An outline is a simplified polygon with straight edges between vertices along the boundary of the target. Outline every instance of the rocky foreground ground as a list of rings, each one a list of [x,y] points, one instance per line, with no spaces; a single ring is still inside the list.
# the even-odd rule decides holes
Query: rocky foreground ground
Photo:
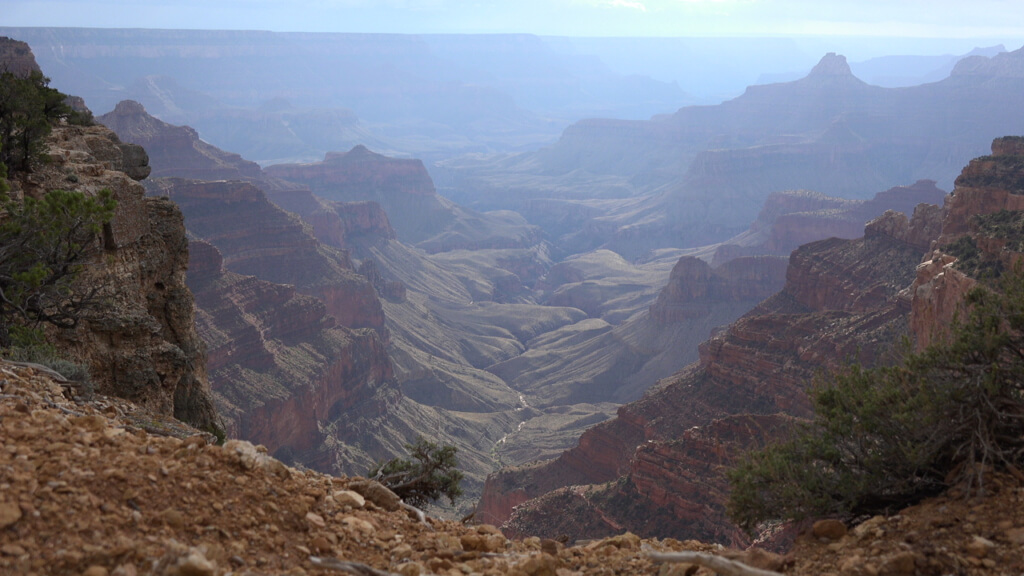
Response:
[[[1024,476],[994,476],[985,498],[964,499],[954,492],[889,517],[873,517],[851,529],[836,521],[819,522],[800,537],[786,557],[758,550],[740,551],[695,541],[643,540],[629,534],[573,545],[535,538],[508,540],[494,526],[471,526],[431,518],[421,521],[382,486],[359,478],[338,478],[285,466],[250,444],[232,440],[220,446],[172,420],[158,418],[123,400],[98,396],[83,400],[75,387],[31,366],[0,364],[0,574],[68,574],[92,576],[255,574],[508,574],[536,576],[569,576],[577,574],[654,574],[672,576],[715,573],[698,565],[660,563],[651,558],[652,552],[701,551],[765,570],[798,575],[1022,574],[1024,562]]]

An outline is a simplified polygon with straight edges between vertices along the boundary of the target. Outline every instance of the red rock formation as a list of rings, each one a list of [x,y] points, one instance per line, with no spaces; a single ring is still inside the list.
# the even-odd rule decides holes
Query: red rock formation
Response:
[[[345,153],[328,153],[322,162],[310,164],[290,164],[270,166],[265,171],[268,176],[309,188],[319,197],[332,202],[375,202],[386,214],[389,223],[386,227],[371,205],[362,212],[357,208],[338,208],[340,217],[348,222],[353,233],[360,234],[376,230],[378,234],[390,234],[391,226],[398,239],[418,246],[431,253],[460,249],[519,248],[529,247],[541,241],[541,231],[513,213],[481,214],[463,208],[436,194],[433,182],[420,160],[390,158],[370,151],[363,146],[357,146]]]
[[[1006,238],[995,237],[979,229],[977,216],[993,214],[1003,210],[1012,212],[1024,210],[1024,137],[1003,137],[992,142],[992,155],[972,160],[957,179],[955,191],[947,200],[941,236],[935,244],[937,249],[930,254],[919,268],[916,280],[912,288],[914,297],[911,323],[918,347],[922,348],[944,337],[955,314],[962,311],[963,296],[978,283],[966,274],[971,272],[958,269],[956,257],[943,252],[966,234],[977,247],[979,261],[998,262],[1001,267],[1008,269],[1020,261],[1021,255],[1009,246]]]
[[[245,161],[240,155],[225,152],[199,139],[195,130],[187,126],[173,126],[149,115],[140,103],[126,99],[118,104],[114,110],[97,118],[97,121],[112,129],[124,141],[143,146],[149,152],[153,178],[164,177],[184,177],[205,180],[240,179],[259,178],[260,167],[253,162]]]
[[[435,188],[421,160],[391,158],[371,152],[365,146],[359,145],[346,152],[328,152],[322,162],[311,164],[282,164],[268,167],[266,171],[269,175],[313,187],[327,187],[336,191],[331,195],[324,195],[330,199],[349,201],[362,200],[376,200],[381,189],[397,195],[432,196],[436,194]]]
[[[270,282],[295,285],[301,292],[320,298],[327,307],[327,311],[345,326],[374,328],[384,333],[384,318],[383,309],[371,285],[353,271],[347,254],[324,246],[313,237],[298,218],[283,211],[269,202],[263,192],[250,183],[238,181],[205,182],[163,178],[152,186],[178,203],[185,215],[190,231],[218,248],[224,259],[224,268],[241,274],[252,275]]]
[[[936,187],[933,180],[920,180],[912,185],[895,187],[876,194],[871,200],[849,200],[806,191],[790,191],[773,193],[769,196],[755,221],[747,231],[725,243],[717,249],[711,263],[717,266],[741,255],[766,254],[786,255],[801,245],[830,237],[851,239],[859,237],[864,232],[864,224],[891,210],[910,215],[919,204],[941,204],[946,193]]]
[[[780,258],[770,257],[746,257],[736,259],[719,268],[713,268],[703,261],[694,257],[682,257],[673,268],[667,286],[663,288],[654,304],[650,305],[650,314],[655,323],[666,324],[703,316],[709,313],[709,303],[750,300],[761,300],[775,293],[783,286],[786,272],[786,262]]]
[[[28,75],[33,72],[41,72],[41,71],[28,44],[24,42],[11,39],[7,37],[0,37],[0,63],[3,63],[3,72],[10,72],[15,75],[23,77]]]
[[[377,202],[369,201],[365,202],[331,202],[330,206],[338,217],[341,223],[346,238],[349,243],[363,246],[375,244],[381,241],[391,240],[397,237],[396,233],[391,226],[387,215]]]
[[[544,525],[547,533],[592,535],[597,538],[615,535],[627,530],[650,534],[686,534],[706,542],[747,542],[748,536],[728,521],[724,504],[728,488],[726,478],[715,472],[730,465],[736,455],[783,435],[792,425],[793,419],[779,415],[754,415],[742,414],[714,420],[705,426],[693,426],[674,441],[649,441],[636,446],[630,465],[629,473],[622,481],[603,484],[561,488],[537,499],[521,503],[505,530],[517,536],[531,535],[533,526]],[[551,510],[563,510],[562,514],[551,516]],[[642,507],[633,506],[636,501],[645,502]]]
[[[391,365],[382,341],[371,331],[353,331],[337,325],[321,300],[298,294],[293,286],[274,283],[226,271],[220,265],[219,251],[208,242],[192,241],[192,250],[196,257],[188,279],[200,310],[196,318],[199,333],[209,345],[209,369],[219,410],[228,423],[228,431],[234,436],[266,445],[272,452],[284,454],[287,458],[321,470],[337,472],[330,452],[321,449],[326,436],[321,427],[358,405],[364,411],[384,400],[380,390],[395,387]]]

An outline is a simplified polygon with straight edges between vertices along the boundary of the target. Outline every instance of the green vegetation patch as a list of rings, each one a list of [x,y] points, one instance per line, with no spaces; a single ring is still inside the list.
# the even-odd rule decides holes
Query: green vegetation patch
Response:
[[[997,291],[980,285],[967,295],[968,317],[953,322],[950,338],[919,353],[906,352],[899,365],[869,369],[853,365],[815,383],[811,391],[816,413],[813,421],[794,431],[791,440],[747,454],[728,475],[732,486],[729,507],[730,516],[747,530],[764,521],[829,516],[852,516],[892,512],[955,484],[963,484],[967,495],[983,489],[985,478],[993,469],[1018,469],[1024,462],[1024,354],[1024,272],[1017,270],[1003,275]]]
[[[961,174],[955,181],[956,187],[992,187],[1006,190],[1013,194],[1024,194],[1024,156],[985,156],[977,159],[973,162],[994,162],[994,169],[986,170],[979,173],[971,173]]]
[[[950,245],[943,247],[943,251],[957,258],[957,261],[953,264],[954,268],[975,279],[992,279],[1000,277],[1004,271],[1000,260],[988,256],[979,249],[974,238],[965,234]]]

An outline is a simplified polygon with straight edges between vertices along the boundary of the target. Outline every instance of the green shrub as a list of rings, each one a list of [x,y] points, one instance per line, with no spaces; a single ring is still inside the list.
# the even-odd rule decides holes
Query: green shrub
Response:
[[[63,328],[74,328],[82,315],[100,305],[99,286],[83,286],[75,281],[84,268],[84,264],[100,250],[98,237],[103,225],[112,219],[116,203],[111,192],[107,189],[94,196],[54,189],[39,199],[27,198],[20,202],[0,192],[0,319],[0,347],[11,347],[21,328],[32,330],[46,323]]]
[[[983,488],[987,469],[1021,465],[1024,457],[1024,275],[1020,269],[1002,276],[999,291],[979,286],[968,295],[966,320],[953,322],[949,341],[931,346],[919,353],[906,353],[901,365],[868,369],[853,365],[814,385],[810,392],[816,410],[814,421],[794,431],[792,439],[746,455],[729,474],[732,490],[728,511],[735,522],[748,529],[763,521],[832,515],[849,516],[894,510],[941,491],[953,483],[965,483],[969,492]]]
[[[445,496],[453,504],[462,491],[459,485],[463,477],[463,473],[456,469],[457,464],[456,457],[457,448],[451,445],[441,446],[420,437],[415,444],[405,445],[413,459],[395,458],[383,464],[379,464],[369,471],[368,476],[387,486],[406,502],[414,506],[421,506]]]
[[[68,96],[49,86],[49,79],[36,70],[25,77],[8,72],[0,73],[0,163],[4,163],[12,172],[29,171],[34,163],[39,161],[45,148],[45,138],[50,134],[53,124],[61,121],[88,122],[87,114],[74,112],[66,103]]]

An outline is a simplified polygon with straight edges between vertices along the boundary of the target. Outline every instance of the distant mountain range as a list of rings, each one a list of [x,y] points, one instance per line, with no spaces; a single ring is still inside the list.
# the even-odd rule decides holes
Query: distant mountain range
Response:
[[[715,106],[692,106],[646,121],[599,119],[581,121],[568,128],[556,144],[532,152],[510,155],[460,158],[444,162],[437,170],[438,190],[465,205],[481,209],[515,209],[544,230],[555,245],[573,253],[603,246],[632,259],[657,248],[698,246],[721,241],[745,229],[770,193],[803,188],[845,198],[864,198],[880,190],[922,179],[936,180],[940,188],[949,189],[962,163],[986,151],[989,142],[1000,135],[1024,132],[1024,110],[1018,99],[1024,88],[1024,48],[987,57],[974,55],[957,62],[949,77],[939,82],[904,88],[873,87],[854,76],[843,55],[826,54],[805,78],[790,82],[749,87],[742,96]]]

